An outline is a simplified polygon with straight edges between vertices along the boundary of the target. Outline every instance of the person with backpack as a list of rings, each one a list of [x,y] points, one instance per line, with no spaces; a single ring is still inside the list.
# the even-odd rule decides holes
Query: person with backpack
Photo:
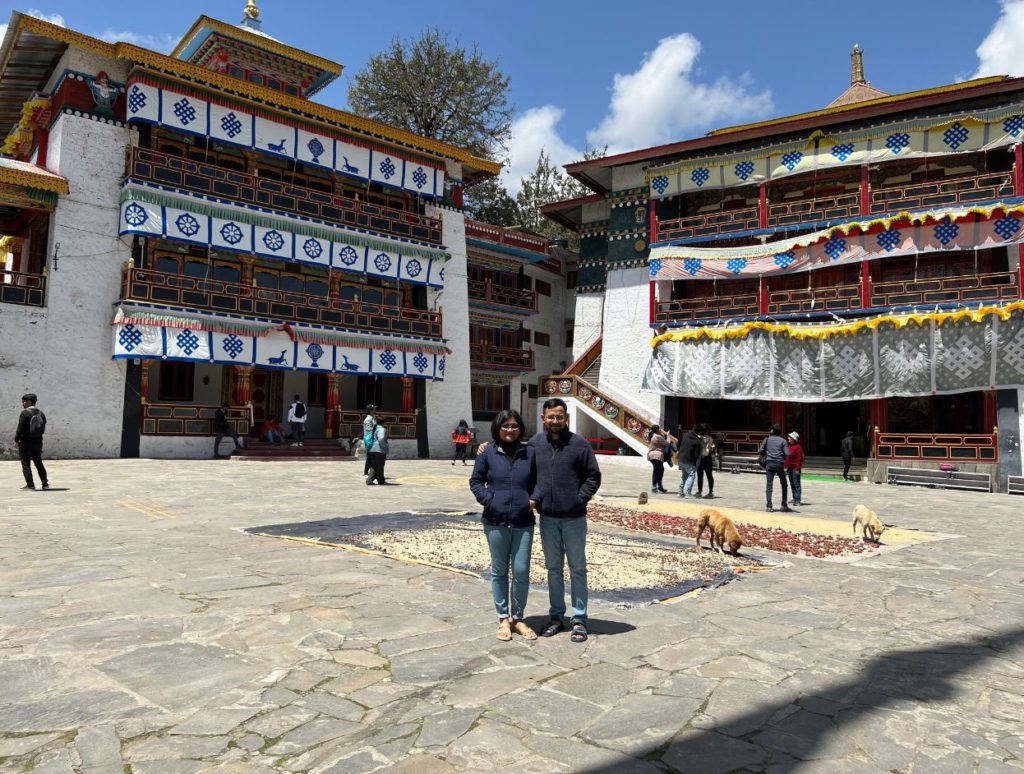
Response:
[[[466,420],[461,419],[456,427],[451,433],[451,437],[455,447],[452,460],[452,466],[454,466],[457,459],[461,459],[463,465],[467,465],[466,458],[467,451],[471,438],[471,434],[470,429]]]
[[[386,429],[383,424],[377,423],[373,431],[373,438],[371,444],[367,447],[368,471],[366,478],[366,484],[371,486],[374,482],[379,485],[385,485],[384,470],[387,455],[389,450]]]
[[[33,463],[40,478],[43,491],[49,489],[48,474],[42,462],[42,447],[46,424],[45,414],[36,406],[37,396],[33,393],[27,393],[21,397],[23,409],[19,417],[15,438],[15,443],[18,449],[26,484],[22,490],[36,490],[31,467]]]
[[[307,409],[305,404],[301,401],[300,396],[296,394],[290,407],[287,419],[290,425],[292,432],[292,441],[291,446],[295,446],[302,447],[305,434],[305,424],[307,417]]]
[[[214,459],[222,458],[219,452],[220,444],[223,438],[227,436],[233,439],[236,451],[242,448],[238,434],[230,425],[227,418],[227,409],[229,409],[229,404],[225,402],[215,411],[214,418],[215,440]]]
[[[698,433],[701,443],[700,456],[697,463],[697,498],[703,497],[703,487],[705,476],[708,483],[708,492],[705,499],[713,499],[714,479],[713,471],[716,454],[716,445],[708,423],[702,423],[698,429]]]
[[[696,426],[684,433],[679,440],[678,462],[681,474],[679,486],[679,497],[684,498],[692,495],[692,491],[696,476],[697,466],[700,456],[702,445]]]
[[[375,431],[378,424],[377,415],[377,406],[373,404],[368,404],[365,408],[366,414],[363,421],[363,431],[362,440],[366,457],[364,463],[364,477],[371,475],[370,449],[373,444],[375,436]]]

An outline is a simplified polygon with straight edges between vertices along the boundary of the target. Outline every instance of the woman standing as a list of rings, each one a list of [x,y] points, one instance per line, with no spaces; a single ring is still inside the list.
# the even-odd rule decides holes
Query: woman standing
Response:
[[[716,446],[710,427],[707,423],[702,423],[697,430],[701,440],[701,447],[697,470],[697,486],[698,490],[697,497],[702,497],[704,480],[706,477],[708,484],[708,490],[707,499],[713,499],[714,481],[713,471],[716,452]]]
[[[664,467],[666,459],[666,455],[671,453],[669,447],[677,440],[666,431],[662,430],[659,425],[654,425],[651,430],[647,458],[651,463],[653,468],[652,475],[652,493],[664,493],[668,492],[663,486]]]
[[[467,465],[466,458],[467,450],[471,435],[469,427],[465,419],[460,419],[459,423],[452,432],[451,436],[455,449],[452,460],[452,465],[455,465],[456,459],[461,458],[463,465]]]
[[[368,448],[368,472],[366,478],[367,486],[374,483],[385,486],[384,469],[389,448],[386,426],[377,423],[373,431],[373,439],[371,444]]]
[[[507,409],[500,412],[492,422],[491,435],[494,440],[476,458],[473,472],[470,478],[470,487],[476,499],[484,507],[482,521],[491,556],[492,595],[499,622],[496,638],[502,641],[511,641],[513,630],[528,640],[535,640],[537,635],[523,620],[528,595],[532,541],[536,521],[530,499],[536,480],[535,451],[522,440],[525,425],[518,411]],[[512,578],[510,595],[509,581],[510,566]]]

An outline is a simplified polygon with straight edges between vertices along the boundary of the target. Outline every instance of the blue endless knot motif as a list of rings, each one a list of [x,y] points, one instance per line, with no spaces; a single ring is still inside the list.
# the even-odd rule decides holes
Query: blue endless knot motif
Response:
[[[669,177],[662,175],[652,179],[651,184],[652,188],[660,195],[663,194],[669,185]]]
[[[959,229],[958,225],[947,220],[935,226],[934,231],[935,237],[941,242],[944,247],[948,245],[958,235]]]
[[[796,260],[794,251],[788,251],[776,255],[774,259],[774,263],[781,268],[786,269]]]
[[[747,260],[740,258],[738,259],[730,259],[727,263],[727,267],[732,273],[739,274],[747,267]]]
[[[1011,214],[1007,214],[995,221],[994,229],[997,234],[1005,240],[1009,239],[1018,233],[1021,227],[1020,220]]]
[[[325,148],[319,139],[314,137],[307,143],[307,147],[311,154],[312,154],[314,163],[319,163],[319,157],[324,153]]]
[[[686,259],[683,265],[686,272],[692,276],[694,276],[700,269],[703,262],[699,259]]]
[[[222,349],[234,360],[241,352],[244,348],[244,344],[240,338],[233,333],[222,340]]]
[[[437,369],[442,376],[444,376],[445,368],[445,358],[441,357],[438,361]]]
[[[284,238],[277,230],[271,230],[266,233],[262,240],[268,249],[275,252],[279,251],[284,245]]]
[[[133,114],[137,113],[145,107],[147,103],[147,98],[145,93],[136,85],[134,85],[128,97],[128,107]]]
[[[969,134],[969,130],[962,126],[961,122],[955,122],[943,135],[943,142],[956,151],[968,138]]]
[[[391,259],[386,253],[380,253],[374,260],[374,264],[379,271],[384,272],[388,271],[391,267],[392,263]]]
[[[380,362],[386,370],[390,371],[397,365],[397,356],[389,349],[380,354]]]
[[[220,124],[223,131],[232,139],[243,131],[243,126],[241,122],[234,112],[231,112],[221,118]]]
[[[339,255],[340,260],[346,265],[349,266],[353,265],[358,260],[358,256],[356,250],[350,246],[347,246],[342,249]]]
[[[690,177],[692,181],[700,188],[710,177],[710,171],[705,168],[698,168],[693,170]]]
[[[140,226],[147,220],[148,215],[144,208],[133,202],[125,209],[124,217],[127,223],[132,226]]]
[[[856,147],[851,143],[843,143],[832,146],[831,154],[840,161],[845,162],[853,153]]]
[[[801,161],[804,155],[799,151],[793,151],[782,155],[782,164],[791,172]]]
[[[422,271],[422,265],[419,260],[414,258],[406,263],[406,272],[409,277],[416,278]]]
[[[428,176],[421,165],[415,171],[412,176],[413,181],[418,189],[422,189],[428,180]]]
[[[236,224],[232,222],[224,225],[220,230],[221,235],[228,244],[234,245],[242,241],[243,235],[241,228]]]
[[[444,282],[445,274],[445,267],[442,266],[442,267],[439,272],[439,278],[442,283]]]
[[[895,133],[887,137],[885,145],[892,151],[894,155],[898,155],[901,151],[910,145],[910,135],[906,133]]]
[[[1018,137],[1024,127],[1024,116],[1020,115],[1016,115],[1006,119],[1003,123],[1003,130],[1007,133],[1014,137]]]
[[[891,227],[879,233],[877,237],[877,241],[878,245],[888,252],[892,251],[901,242],[901,235],[899,231]]]
[[[420,351],[413,359],[412,363],[419,373],[423,373],[429,364],[427,357]]]
[[[734,170],[735,176],[744,181],[745,181],[753,174],[755,166],[753,162],[749,161],[736,163]]]
[[[308,238],[303,244],[303,250],[307,257],[314,259],[319,258],[322,254],[323,248],[319,241],[313,238]]]
[[[380,171],[386,180],[388,180],[396,174],[397,170],[395,165],[390,158],[386,157],[379,166]]]
[[[823,244],[823,248],[829,256],[831,260],[837,260],[847,249],[847,241],[837,233]]]
[[[174,114],[185,127],[195,120],[197,115],[195,109],[186,97],[184,97],[173,105],[173,111]]]
[[[178,229],[183,235],[191,237],[198,233],[200,227],[196,218],[189,214],[182,214],[174,221]]]
[[[142,343],[143,337],[142,333],[136,328],[134,324],[128,324],[118,333],[118,343],[129,353]]]
[[[186,355],[190,355],[199,348],[200,342],[197,336],[190,329],[185,329],[176,337],[176,341],[179,347],[184,351]]]
[[[660,271],[663,265],[662,260],[658,259],[652,259],[649,264],[649,271],[652,278],[656,276]]]
[[[318,367],[318,361],[324,354],[323,348],[318,343],[311,343],[306,348],[305,352],[310,358],[312,367]]]

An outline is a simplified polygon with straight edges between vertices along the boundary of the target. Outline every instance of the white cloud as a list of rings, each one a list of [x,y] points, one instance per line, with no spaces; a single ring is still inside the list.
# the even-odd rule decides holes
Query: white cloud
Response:
[[[595,147],[608,146],[610,154],[686,139],[702,129],[764,117],[773,109],[771,91],[751,92],[751,77],[745,74],[738,81],[722,77],[710,84],[694,81],[694,67],[702,46],[693,35],[684,32],[661,40],[653,52],[646,54],[638,70],[631,74],[615,74],[608,114],[598,127],[588,133],[588,142]]]
[[[24,15],[31,16],[62,27],[66,26],[65,18],[59,14],[47,14],[35,8],[24,11]],[[0,24],[0,42],[6,36],[9,24]]]
[[[528,176],[533,170],[542,149],[546,152],[554,166],[560,166],[581,159],[583,154],[562,139],[557,130],[557,125],[564,114],[563,109],[550,105],[530,109],[514,120],[511,129],[512,136],[509,145],[509,163],[502,172],[503,182],[511,195],[515,196],[521,188],[521,179]]]
[[[120,31],[109,28],[98,36],[102,40],[113,43],[118,42],[123,42],[163,53],[170,53],[179,39],[166,33],[156,35],[126,31]]]
[[[1003,0],[1001,14],[986,37],[976,50],[979,62],[974,78],[1003,74],[1015,76],[1024,75],[1024,61],[1019,54],[1024,46],[1024,0]]]

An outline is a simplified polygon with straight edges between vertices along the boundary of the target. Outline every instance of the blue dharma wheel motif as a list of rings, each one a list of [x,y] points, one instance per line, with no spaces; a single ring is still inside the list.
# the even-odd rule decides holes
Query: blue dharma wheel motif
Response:
[[[935,236],[941,243],[945,247],[958,236],[959,226],[947,220],[935,226],[934,231]]]
[[[735,274],[740,274],[747,265],[747,260],[742,258],[738,259],[732,259],[727,262],[727,268]]]
[[[313,238],[308,238],[303,244],[303,250],[307,257],[314,259],[319,258],[323,252],[323,248],[319,241]]]
[[[142,333],[136,328],[134,324],[128,324],[118,333],[118,343],[129,353],[142,343],[143,337]]]
[[[406,263],[406,272],[409,277],[417,277],[422,271],[422,265],[419,260],[414,258]]]
[[[243,237],[243,233],[240,227],[236,224],[232,222],[224,225],[220,230],[222,238],[229,244],[234,245],[239,243]]]
[[[700,188],[710,177],[710,171],[705,168],[699,168],[692,171],[691,176],[691,180]]]
[[[129,225],[137,227],[143,224],[148,219],[148,214],[143,207],[138,204],[133,202],[125,209],[124,218]]]
[[[265,234],[262,241],[263,241],[267,248],[275,252],[279,251],[284,245],[284,238],[277,230],[271,230]]]
[[[233,333],[222,340],[222,348],[232,359],[236,359],[244,348],[244,344],[240,338]]]
[[[654,178],[651,183],[652,188],[660,195],[663,194],[669,185],[669,177],[662,175]]]
[[[190,329],[185,329],[176,337],[176,341],[179,347],[184,351],[186,355],[190,355],[199,348],[200,343],[198,338]]]
[[[891,227],[879,233],[877,237],[877,241],[878,245],[888,252],[892,251],[901,242],[901,236],[899,231]]]
[[[222,117],[220,124],[223,131],[232,139],[243,131],[243,126],[237,115],[233,112],[231,112]]]
[[[1007,214],[995,221],[994,230],[1002,239],[1007,240],[1016,235],[1021,228],[1021,224],[1018,218],[1011,214]]]
[[[753,162],[749,161],[746,161],[735,164],[734,171],[736,177],[744,181],[745,181],[753,174],[755,166]]]
[[[130,110],[133,114],[137,113],[145,107],[147,103],[147,98],[145,93],[140,89],[138,85],[134,85],[128,97],[127,103]]]
[[[397,170],[395,165],[389,157],[386,157],[379,166],[380,171],[386,180],[388,180],[396,174]]]
[[[419,373],[423,373],[429,364],[428,358],[420,351],[413,359],[412,363]]]
[[[391,259],[386,253],[379,253],[374,260],[374,264],[379,271],[384,272],[388,271],[391,267],[392,263]]]
[[[319,139],[314,137],[307,144],[308,149],[313,156],[313,161],[318,164],[319,158],[324,152],[325,148]]]
[[[907,133],[895,133],[887,137],[885,145],[892,151],[894,155],[898,155],[901,151],[910,145],[910,135]]]
[[[394,369],[397,364],[397,356],[389,349],[382,352],[379,357],[381,365],[388,371]]]
[[[959,122],[955,122],[943,135],[943,142],[948,145],[951,149],[956,150],[965,143],[969,136],[969,130]]]
[[[350,266],[354,264],[358,259],[357,251],[352,246],[347,246],[340,251],[339,256],[340,259],[345,265]]]
[[[318,367],[318,360],[325,354],[322,346],[316,343],[312,343],[307,346],[305,351],[311,361],[311,365],[314,367]]]
[[[200,227],[196,218],[189,214],[182,214],[174,221],[178,229],[183,235],[191,237],[198,233]]]

